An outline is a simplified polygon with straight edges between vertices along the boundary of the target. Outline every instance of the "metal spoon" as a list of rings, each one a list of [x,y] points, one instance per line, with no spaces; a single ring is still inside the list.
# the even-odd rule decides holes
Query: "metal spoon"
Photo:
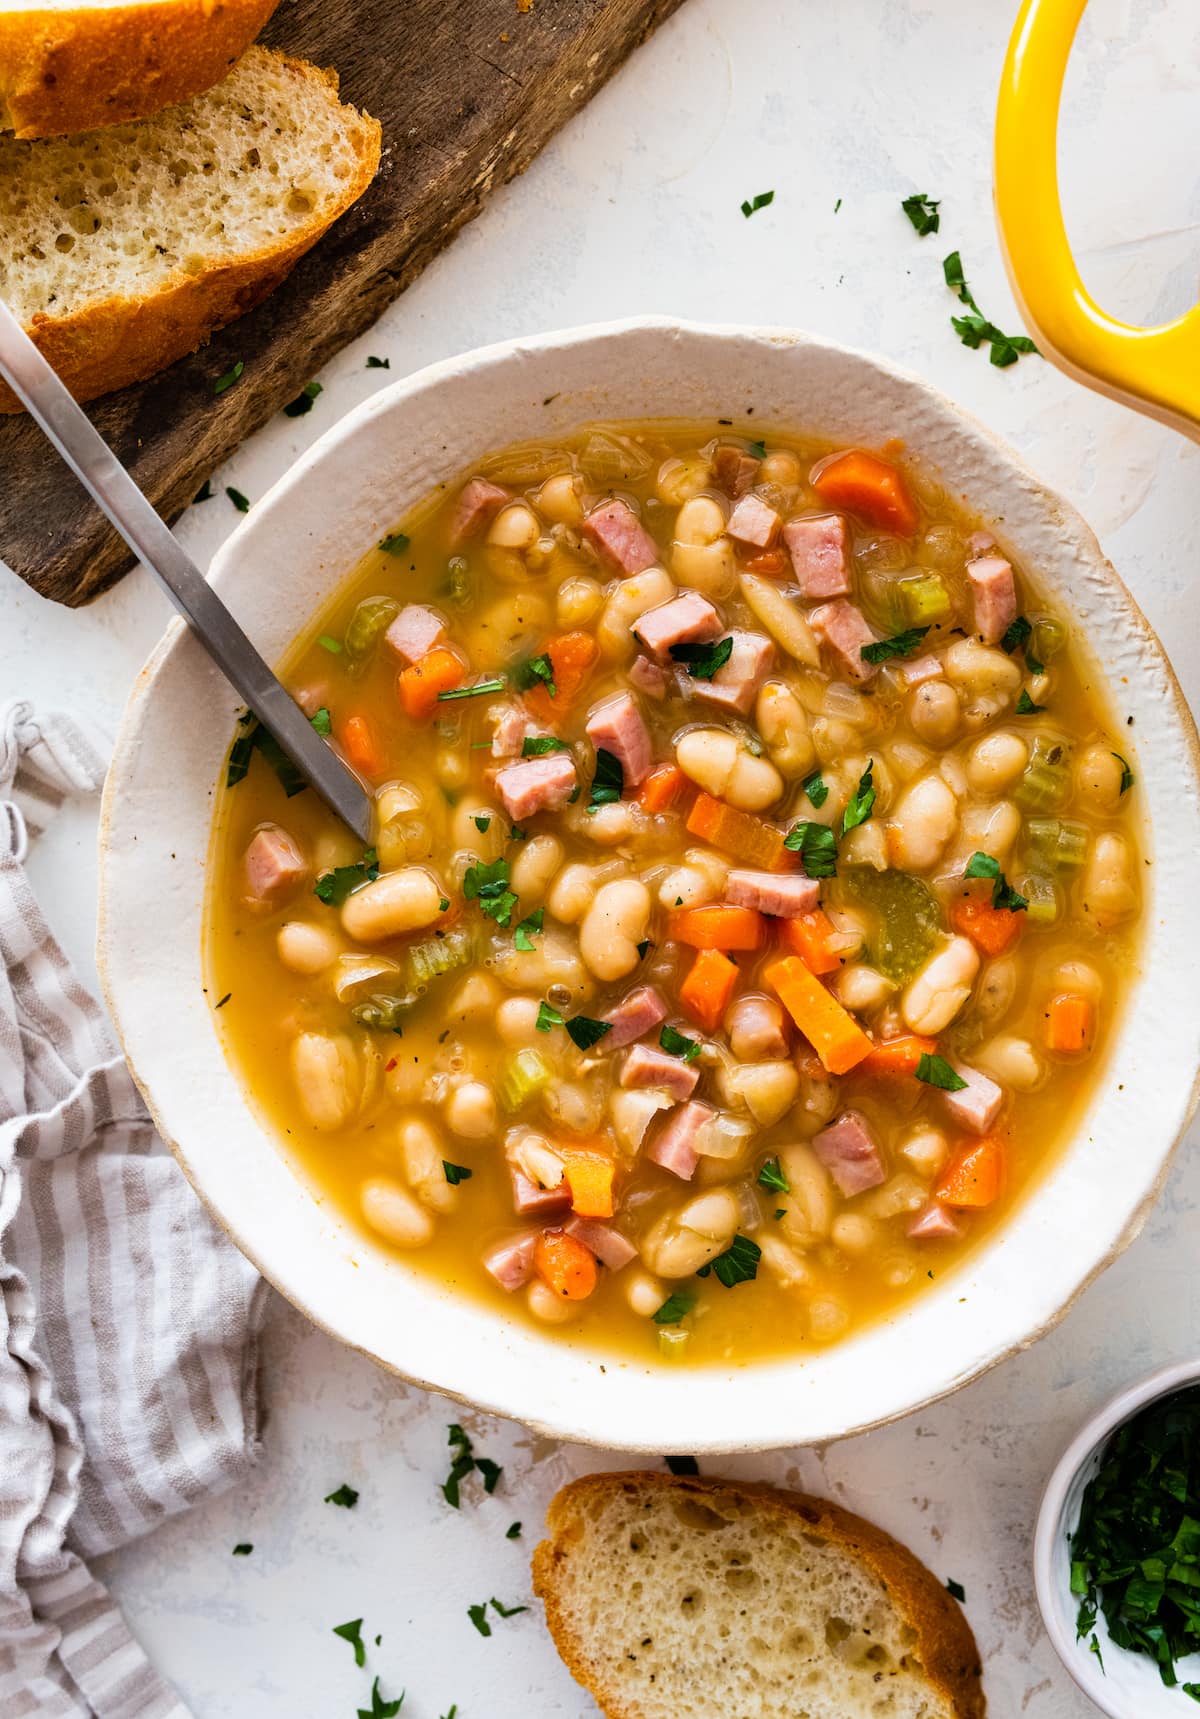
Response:
[[[359,781],[317,732],[259,654],[248,637],[24,331],[5,303],[0,299],[0,372],[55,448],[136,555],[144,562],[232,686],[337,816],[366,843],[371,839],[372,803]]]

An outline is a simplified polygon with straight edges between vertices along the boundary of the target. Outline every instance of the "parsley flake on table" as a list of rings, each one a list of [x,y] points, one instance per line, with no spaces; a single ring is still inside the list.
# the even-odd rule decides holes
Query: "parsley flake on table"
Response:
[[[251,1554],[253,1550],[253,1544],[242,1542],[234,1546],[232,1555],[237,1556],[247,1556]]]
[[[1028,899],[1008,883],[998,861],[994,857],[977,850],[970,858],[963,874],[965,879],[989,879],[993,881],[992,908],[1013,911],[1023,911],[1028,909]]]
[[[213,387],[213,393],[218,396],[222,394],[237,382],[243,374],[245,366],[243,361],[237,360],[229,370],[215,380]]]
[[[244,493],[232,486],[226,486],[225,494],[235,508],[239,511],[245,513],[249,511],[251,503]]]
[[[752,198],[742,202],[740,206],[742,215],[748,219],[754,213],[772,204],[775,196],[774,189],[766,192],[757,194]]]
[[[946,1060],[935,1054],[921,1053],[915,1073],[916,1080],[932,1087],[949,1092],[965,1090],[968,1084],[951,1066]]]
[[[694,1298],[681,1291],[675,1291],[664,1301],[652,1316],[654,1323],[662,1325],[670,1325],[677,1324],[691,1311],[695,1304]]]
[[[361,1668],[366,1664],[366,1650],[361,1634],[363,1619],[359,1618],[334,1627],[332,1633],[349,1643],[353,1648],[356,1665]]]
[[[959,1603],[964,1603],[966,1599],[965,1587],[955,1579],[951,1578],[946,1581],[946,1591]]]
[[[379,1689],[380,1678],[376,1676],[372,1687],[371,1696],[372,1706],[368,1709],[357,1708],[357,1719],[393,1719],[400,1713],[405,1697],[405,1691],[395,1700],[384,1700]]]
[[[505,1538],[511,1540],[517,1539],[521,1537],[522,1523],[519,1521],[514,1521],[506,1531]]]
[[[446,1160],[441,1160],[445,1179],[450,1186],[456,1186],[465,1181],[471,1179],[473,1172],[470,1168],[452,1163]]]
[[[580,1014],[565,1022],[566,1032],[578,1049],[584,1052],[597,1043],[611,1031],[611,1023],[597,1020]]]
[[[379,875],[378,855],[374,848],[365,850],[361,861],[345,866],[337,867],[320,875],[314,885],[313,892],[323,903],[335,907],[341,907],[352,892],[365,882],[374,881]]]
[[[302,389],[299,395],[282,408],[284,415],[291,417],[299,417],[311,411],[315,400],[323,391],[322,385],[316,381],[309,381]]]
[[[365,367],[369,369],[390,369],[390,360],[387,358],[381,358],[373,355],[369,355],[366,360]]]
[[[467,1614],[471,1622],[482,1637],[490,1637],[492,1633],[491,1626],[487,1618],[487,1601],[479,1604],[468,1606]]]
[[[477,900],[481,912],[503,928],[509,927],[518,898],[508,887],[510,871],[508,861],[501,857],[490,863],[474,863],[467,868],[463,881],[463,895],[468,900]]]
[[[791,1190],[789,1181],[781,1166],[780,1159],[776,1157],[765,1162],[758,1172],[757,1181],[759,1185],[770,1191],[789,1193]]]
[[[200,489],[193,498],[193,505],[212,499],[213,495],[210,479],[206,479]]]
[[[528,1611],[528,1607],[524,1605],[507,1607],[493,1597],[490,1602],[491,1606],[498,1616],[505,1619]]]
[[[383,536],[378,545],[379,550],[390,555],[397,556],[404,554],[410,548],[410,538],[405,532],[396,532]]]
[[[837,876],[837,848],[834,833],[828,826],[810,821],[802,821],[795,824],[784,839],[785,849],[800,854],[805,873],[810,878],[820,879]]]
[[[731,657],[734,643],[732,636],[728,636],[708,643],[681,643],[670,647],[670,653],[673,660],[684,665],[691,678],[710,682]]]
[[[535,948],[532,937],[543,932],[544,908],[540,907],[515,926],[514,945],[519,952],[526,953],[534,952]]]
[[[671,1474],[677,1476],[699,1476],[700,1472],[697,1460],[693,1455],[665,1455],[663,1460]]]
[[[700,1054],[701,1046],[699,1042],[679,1032],[668,1024],[664,1024],[661,1028],[659,1042],[661,1048],[669,1054],[680,1058],[689,1063],[697,1059]]]
[[[738,1233],[734,1238],[730,1246],[698,1271],[696,1275],[703,1278],[711,1273],[728,1289],[740,1283],[753,1280],[756,1276],[762,1249],[748,1236]]]
[[[851,797],[843,813],[841,824],[841,834],[843,838],[849,831],[865,822],[871,815],[875,802],[875,793],[872,774],[873,760],[869,760],[867,767],[860,778],[857,788]]]
[[[356,1505],[359,1497],[359,1492],[344,1483],[324,1498],[323,1502],[342,1508],[350,1509]]]
[[[451,1423],[448,1427],[447,1443],[455,1453],[449,1474],[441,1489],[446,1502],[453,1508],[460,1509],[461,1495],[461,1482],[474,1472],[479,1472],[486,1493],[493,1494],[502,1474],[502,1468],[490,1459],[476,1455],[471,1441],[459,1423]]]
[[[927,194],[912,194],[901,202],[901,207],[918,235],[922,237],[939,232],[940,225],[940,200],[931,200]]]
[[[897,634],[861,647],[860,655],[865,662],[878,664],[890,659],[908,657],[918,647],[930,629],[927,625],[908,628]]]
[[[974,350],[986,343],[990,348],[990,362],[997,367],[1006,367],[1016,362],[1021,354],[1035,354],[1039,351],[1032,339],[1025,335],[1008,336],[982,315],[966,280],[959,251],[954,251],[944,259],[943,270],[946,284],[968,308],[967,316],[951,318],[952,325],[963,344]]]

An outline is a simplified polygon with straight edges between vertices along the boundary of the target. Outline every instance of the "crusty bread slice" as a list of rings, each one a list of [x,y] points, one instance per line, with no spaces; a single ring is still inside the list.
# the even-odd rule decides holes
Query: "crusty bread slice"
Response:
[[[369,184],[380,159],[380,125],[338,100],[336,75],[273,51],[252,46],[225,79],[208,92],[148,119],[71,137],[30,142],[0,137],[0,293],[79,400],[86,400],[152,375],[197,346],[266,295]],[[14,395],[0,384],[0,411],[20,410]]]
[[[611,1719],[881,1719],[982,1719],[985,1709],[977,1647],[959,1606],[914,1555],[883,1531],[826,1500],[749,1484],[636,1472],[588,1476],[560,1490],[547,1511],[550,1537],[533,1554],[533,1580],[559,1653]]]
[[[221,79],[265,24],[279,0],[56,0],[0,0],[0,131],[11,130],[20,138],[49,137],[137,119],[200,93]]]

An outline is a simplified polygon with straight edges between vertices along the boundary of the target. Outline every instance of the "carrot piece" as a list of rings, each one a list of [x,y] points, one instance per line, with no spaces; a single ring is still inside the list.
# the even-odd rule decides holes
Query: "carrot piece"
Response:
[[[1019,937],[1022,929],[1023,912],[993,907],[989,900],[969,894],[958,900],[951,911],[951,919],[956,930],[965,935],[988,956],[998,956],[1008,949]]]
[[[779,548],[754,553],[745,563],[745,570],[762,576],[777,577],[783,574],[787,569],[787,559]]]
[[[737,966],[717,949],[701,949],[679,989],[679,999],[682,1006],[692,1019],[709,1032],[715,1032],[735,989],[739,974]]]
[[[1091,1000],[1078,994],[1062,993],[1051,998],[1046,1011],[1045,1043],[1048,1050],[1061,1054],[1080,1054],[1091,1050],[1095,1028],[1095,1012]]]
[[[835,943],[841,936],[822,909],[816,908],[805,914],[779,921],[780,942],[793,954],[798,956],[813,974],[821,976],[837,970],[842,964],[842,958]]]
[[[562,715],[578,695],[598,656],[598,647],[592,635],[584,632],[573,632],[551,638],[546,648],[555,685],[555,696],[551,698],[546,684],[539,682],[524,693],[526,705],[539,720],[549,724]]]
[[[936,1054],[937,1039],[916,1034],[907,1034],[876,1043],[868,1056],[863,1059],[860,1068],[863,1073],[893,1076],[897,1075],[914,1076],[922,1056]]]
[[[702,792],[697,797],[685,823],[690,832],[748,864],[771,870],[796,869],[801,862],[799,857],[785,848],[783,834],[777,829]]]
[[[935,1198],[948,1205],[960,1208],[980,1208],[992,1204],[1002,1192],[1005,1178],[1005,1140],[1000,1134],[989,1134],[966,1144],[951,1158],[934,1190]]]
[[[833,457],[815,469],[809,480],[821,497],[832,506],[844,508],[870,524],[909,537],[915,533],[918,523],[917,511],[900,471],[876,456],[859,449],[851,449]]]
[[[643,811],[652,814],[663,812],[673,805],[685,787],[687,778],[677,765],[667,763],[653,769],[642,784],[637,795],[637,800]]]
[[[573,1211],[579,1216],[589,1218],[610,1218],[614,1212],[614,1193],[615,1163],[607,1154],[589,1149],[571,1149],[563,1152],[566,1176],[571,1191]]]
[[[451,690],[461,685],[465,677],[465,666],[453,652],[443,647],[435,647],[416,663],[401,672],[398,678],[398,688],[402,705],[407,715],[415,719],[429,718],[437,708],[439,693]]]
[[[598,1274],[595,1258],[583,1243],[559,1229],[547,1229],[538,1236],[534,1250],[534,1266],[539,1276],[555,1294],[569,1300],[584,1300],[595,1290]]]
[[[765,927],[763,916],[757,910],[726,904],[715,904],[671,913],[669,925],[669,937],[696,949],[713,949],[725,952],[746,952],[758,949],[763,942]]]
[[[340,723],[335,733],[347,761],[354,770],[369,778],[379,777],[383,772],[385,762],[381,754],[374,730],[368,719],[360,714],[353,714]]]
[[[826,1070],[835,1074],[847,1073],[871,1053],[874,1045],[858,1024],[809,970],[801,959],[790,955],[768,966],[763,975],[765,982],[775,991],[800,1030],[813,1046]]]

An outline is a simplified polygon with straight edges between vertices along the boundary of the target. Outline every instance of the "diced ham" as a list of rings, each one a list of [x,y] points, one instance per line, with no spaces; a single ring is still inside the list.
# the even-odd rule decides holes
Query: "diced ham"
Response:
[[[787,522],[782,532],[802,595],[809,601],[817,601],[846,595],[850,589],[850,558],[846,520],[840,515],[801,516]]]
[[[665,697],[667,689],[667,677],[662,667],[644,655],[638,654],[628,671],[628,678],[633,685],[646,696],[659,702]]]
[[[1013,571],[1009,561],[998,555],[987,555],[967,563],[967,572],[974,604],[975,630],[987,644],[997,643],[1017,615],[1017,601]]]
[[[842,597],[811,610],[808,617],[810,624],[829,649],[839,659],[843,670],[853,678],[864,681],[871,679],[876,673],[876,666],[864,660],[860,654],[863,646],[876,642],[876,636],[860,611]]]
[[[570,1208],[571,1200],[569,1185],[565,1179],[556,1187],[540,1187],[513,1163],[509,1167],[512,1188],[513,1206],[519,1216],[551,1217],[562,1213]]]
[[[295,702],[310,720],[323,706],[327,706],[329,695],[328,688],[324,685],[310,685],[297,690],[293,695]]]
[[[534,1265],[534,1253],[539,1231],[530,1230],[500,1240],[486,1249],[482,1257],[484,1267],[501,1287],[511,1293],[527,1284],[533,1275]]]
[[[628,692],[621,692],[598,705],[587,718],[586,733],[598,750],[603,748],[619,760],[626,788],[635,788],[646,778],[653,764],[653,750],[650,736],[635,700]]]
[[[697,1137],[716,1113],[711,1107],[698,1101],[690,1101],[675,1109],[658,1132],[645,1155],[650,1160],[683,1180],[690,1180],[698,1164]]]
[[[760,462],[757,458],[730,444],[721,444],[716,448],[713,459],[714,475],[718,486],[735,499],[745,494],[752,486],[757,475]]]
[[[885,1181],[885,1172],[880,1152],[864,1117],[858,1111],[848,1110],[813,1137],[812,1146],[818,1158],[829,1172],[843,1195],[850,1198]]]
[[[726,527],[728,536],[740,542],[761,549],[767,548],[774,540],[780,525],[780,515],[757,496],[751,493],[738,500],[731,513]]]
[[[973,556],[982,556],[995,547],[995,538],[985,530],[980,530],[971,534],[967,540],[967,545]]]
[[[657,991],[647,985],[633,990],[602,1018],[610,1024],[611,1032],[607,1035],[606,1048],[615,1049],[628,1045],[660,1025],[666,1018],[667,1010]]]
[[[563,1230],[587,1247],[599,1261],[611,1271],[619,1271],[637,1257],[637,1249],[622,1233],[610,1225],[572,1215],[562,1225]]]
[[[909,1225],[906,1233],[909,1239],[930,1240],[955,1239],[962,1235],[963,1228],[957,1215],[941,1203],[933,1202],[920,1209]]]
[[[442,619],[432,610],[422,605],[407,604],[389,626],[384,636],[387,644],[407,666],[417,662],[445,638],[446,630]]]
[[[583,523],[583,531],[622,573],[628,575],[636,574],[657,563],[659,558],[658,548],[637,517],[625,502],[613,498],[587,515]]]
[[[749,713],[759,689],[774,664],[775,652],[771,640],[760,634],[735,630],[729,635],[734,643],[729,659],[710,680],[697,679],[693,680],[693,692],[697,698],[744,715]]]
[[[275,905],[296,889],[308,876],[308,864],[298,844],[285,830],[273,823],[258,828],[248,845],[243,859],[249,899],[264,905]]]
[[[955,1121],[975,1134],[982,1135],[992,1127],[1003,1103],[1004,1096],[1002,1088],[982,1072],[958,1063],[953,1063],[954,1070],[967,1084],[965,1088],[942,1094],[945,1107]]]
[[[906,687],[910,688],[943,677],[943,666],[939,659],[930,654],[895,664],[900,678]]]
[[[729,903],[783,918],[795,918],[812,911],[817,905],[821,887],[817,881],[798,874],[775,873],[735,868],[728,873],[724,897]]]
[[[553,809],[565,804],[577,784],[574,763],[569,753],[555,753],[502,767],[496,774],[495,785],[510,818],[518,822],[542,810]]]
[[[698,593],[689,590],[646,612],[633,623],[632,632],[648,652],[664,661],[673,646],[683,643],[704,642],[715,639],[722,631],[721,619],[713,605]]]
[[[507,490],[482,478],[473,478],[464,487],[459,497],[451,527],[451,540],[456,547],[474,537],[510,497]]]
[[[511,705],[493,706],[488,714],[493,724],[492,756],[501,759],[517,758],[521,756],[525,738],[541,733],[523,708]]]
[[[624,1060],[619,1079],[622,1087],[650,1087],[665,1091],[678,1100],[688,1100],[698,1083],[700,1071],[687,1063],[658,1049],[635,1043]]]

